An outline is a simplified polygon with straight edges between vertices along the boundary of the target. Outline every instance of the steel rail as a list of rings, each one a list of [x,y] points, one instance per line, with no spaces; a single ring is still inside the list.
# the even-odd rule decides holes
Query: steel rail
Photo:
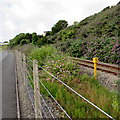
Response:
[[[103,71],[101,72],[106,72],[111,74],[118,75],[119,73],[120,67],[118,66],[110,65],[106,63],[97,63],[97,67],[98,65],[97,70]],[[73,62],[80,64],[78,65],[80,65],[94,69],[93,65],[95,64],[91,61],[89,60],[78,59],[80,58],[67,57],[76,61]],[[102,67],[104,68],[99,68]],[[85,63],[86,63],[86,64],[85,65]],[[107,68],[107,69],[106,70],[106,68]],[[108,71],[108,69],[109,69],[109,70]]]
[[[114,75],[118,75],[119,72],[115,72],[110,70],[100,69],[102,68],[97,67],[97,70],[99,70],[103,72],[109,73]],[[83,66],[94,69],[94,67],[89,65],[87,65],[83,63],[77,62],[75,60],[75,64],[76,63]]]

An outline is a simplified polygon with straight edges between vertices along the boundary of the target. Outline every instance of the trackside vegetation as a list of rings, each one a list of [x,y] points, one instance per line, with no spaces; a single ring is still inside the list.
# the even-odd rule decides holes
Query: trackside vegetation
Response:
[[[74,64],[72,60],[68,59],[68,55],[64,54],[60,52],[55,48],[52,46],[48,45],[40,48],[34,49],[29,55],[29,56],[33,61],[33,59],[37,59],[39,63],[39,65],[57,77],[76,91],[96,105],[115,118],[119,118],[119,112],[118,93],[116,92],[111,92],[105,88],[96,80],[92,77],[88,76],[87,74],[83,74],[78,65]],[[59,102],[65,109],[71,117],[76,118],[107,118],[106,116],[99,111],[94,108],[79,97],[73,93],[61,84],[55,79],[53,78],[44,71],[40,69],[39,68],[40,79],[52,94]],[[43,87],[41,86],[40,86],[42,94],[47,96],[50,97]]]
[[[100,61],[119,65],[120,61],[119,57],[120,55],[120,46],[119,41],[120,33],[119,29],[120,29],[119,23],[120,25],[120,3],[115,6],[107,7],[100,12],[88,17],[83,20],[79,22],[74,21],[73,25],[69,26],[67,21],[63,20],[59,20],[51,29],[51,31],[46,31],[44,35],[39,35],[36,33],[21,33],[10,40],[9,48],[13,50],[17,49],[23,53],[24,53],[32,60],[36,59],[39,65],[57,77],[76,91],[83,96],[106,112],[114,118],[120,119],[119,103],[120,95],[117,91],[110,91],[101,85],[98,80],[95,79],[91,76],[89,76],[81,71],[80,67],[70,59],[67,58],[70,56],[91,60],[94,57],[98,57]],[[46,73],[41,69],[39,69],[39,78],[49,90],[56,99],[62,106],[72,118],[86,118],[84,119],[93,118],[108,118],[102,113],[93,107],[77,96],[60,83],[55,79]],[[50,97],[42,86],[40,86],[41,93],[45,96]],[[31,80],[31,84],[33,88],[33,85]],[[28,64],[32,67],[32,64]]]

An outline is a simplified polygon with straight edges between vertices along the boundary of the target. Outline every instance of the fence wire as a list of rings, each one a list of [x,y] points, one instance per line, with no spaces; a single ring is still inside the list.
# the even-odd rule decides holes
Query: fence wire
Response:
[[[70,90],[83,99],[88,103],[90,104],[97,109],[107,116],[113,120],[116,120],[114,118],[100,108],[94,104],[84,97],[77,92],[66,84],[58,78],[46,70],[40,66],[37,66],[40,68],[50,75],[51,76],[57,80],[62,84],[68,88]]]
[[[39,91],[39,95],[41,99],[41,98],[49,113],[53,119],[55,119],[54,115],[52,114],[52,112],[48,106],[43,97],[42,96]],[[27,73],[31,80],[34,85],[33,80],[30,74],[29,74],[28,70]],[[42,111],[45,116],[47,118],[47,115],[44,109],[43,109],[43,107],[42,107]],[[30,100],[31,100],[32,105],[35,110],[33,103],[34,103],[31,96],[30,96]],[[32,68],[28,64],[26,64],[30,70],[30,71],[33,71]],[[28,88],[28,91],[30,95],[30,92]],[[62,109],[64,113],[65,110]],[[29,60],[30,62],[32,63],[32,61],[30,61],[30,59]],[[56,101],[56,104],[59,103]],[[71,117],[68,114],[67,116]],[[61,108],[60,104],[58,106],[60,106],[60,108]],[[55,98],[54,99],[55,100]],[[52,95],[52,94],[51,94]],[[52,96],[53,97],[53,96]],[[66,113],[66,112],[65,112]]]
[[[41,108],[43,112],[43,114],[47,120],[47,115],[43,107],[41,105]]]
[[[55,119],[53,114],[52,113],[52,112],[45,101],[43,97],[40,93],[39,91],[39,96],[40,96],[42,100],[49,112],[53,119]]]
[[[26,86],[28,91],[28,93],[33,109],[35,111],[34,100],[33,100],[33,97],[31,95],[32,92],[34,94],[34,92],[32,91],[32,89],[30,85],[28,85],[28,82]],[[33,80],[30,74],[29,74],[28,70],[27,73],[32,82]],[[31,91],[30,90],[31,89]],[[29,87],[28,86],[29,86]]]
[[[39,81],[41,84],[51,97],[61,109],[66,115],[68,118],[72,120],[72,119],[69,115],[58,102],[53,96],[43,83],[39,80]]]
[[[114,118],[100,108],[98,107],[87,99],[81,95],[77,92],[62,81],[58,78],[46,70],[40,66],[38,64],[39,69],[40,68],[48,74],[57,80],[66,87],[74,93],[80,97],[88,103],[90,104],[98,110],[100,111],[107,116],[113,120],[116,120]],[[63,108],[57,101],[46,87],[41,81],[40,79],[39,81],[40,83],[48,93],[51,97],[61,109],[66,115],[68,118],[72,120],[72,119],[68,114]],[[33,62],[28,56],[27,58],[29,62],[33,63]],[[31,75],[27,73],[29,76]],[[32,82],[32,78],[31,76],[31,80]],[[43,111],[44,111],[43,107],[42,110]],[[47,119],[47,116],[45,115],[46,117]],[[47,108],[49,109],[48,106]],[[43,113],[45,114],[46,114],[47,113]],[[32,68],[31,69],[32,71]],[[41,95],[40,96],[41,98]]]
[[[26,63],[27,67],[32,71],[34,70]]]

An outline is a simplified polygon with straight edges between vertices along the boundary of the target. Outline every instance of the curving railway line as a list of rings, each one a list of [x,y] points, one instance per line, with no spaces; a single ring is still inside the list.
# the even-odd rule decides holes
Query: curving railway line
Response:
[[[97,64],[97,70],[108,73],[115,75],[119,75],[120,69],[120,67],[118,65],[114,65],[101,62],[100,62],[98,63]],[[80,65],[94,69],[94,63],[92,61],[88,60],[78,59],[80,58],[69,57],[69,59],[72,59],[74,63],[76,63]]]

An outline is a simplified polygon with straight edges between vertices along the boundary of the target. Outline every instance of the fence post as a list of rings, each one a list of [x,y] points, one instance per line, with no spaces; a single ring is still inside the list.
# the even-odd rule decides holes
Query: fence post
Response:
[[[33,60],[33,72],[34,86],[34,92],[35,106],[35,118],[42,118],[41,105],[41,103],[39,93],[40,92],[39,83],[38,70],[38,61],[37,60]]]

